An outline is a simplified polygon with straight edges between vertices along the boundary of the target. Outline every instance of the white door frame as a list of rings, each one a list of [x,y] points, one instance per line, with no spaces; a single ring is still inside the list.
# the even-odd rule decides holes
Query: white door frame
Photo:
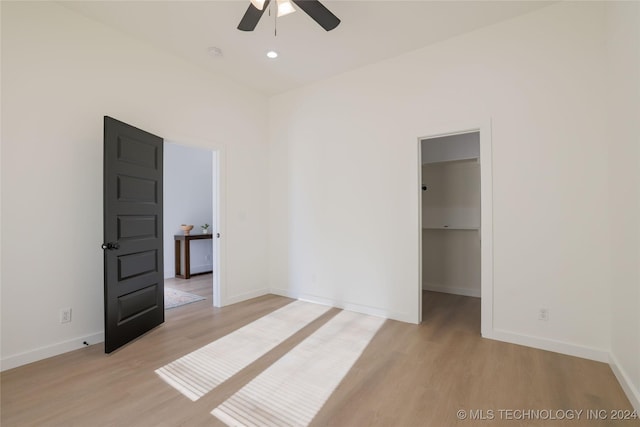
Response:
[[[207,150],[211,151],[212,159],[213,186],[212,203],[213,220],[211,232],[212,236],[213,294],[213,306],[217,307],[221,307],[225,305],[227,296],[226,281],[226,246],[225,242],[226,206],[226,152],[225,145],[211,141],[194,139],[189,137],[178,137],[165,138],[164,142],[188,147]],[[219,232],[220,238],[216,237]]]
[[[481,248],[481,331],[482,337],[491,337],[493,330],[493,217],[492,210],[493,204],[492,149],[491,122],[490,119],[480,123],[462,124],[435,127],[426,131],[418,139],[418,164],[419,168],[418,175],[419,181],[417,187],[420,201],[422,197],[422,171],[421,140],[449,136],[462,133],[479,132],[480,136],[480,156],[479,160],[481,180],[481,226],[480,230]],[[422,203],[418,203],[419,209],[419,265],[418,302],[419,322],[422,322],[422,229]]]
[[[226,183],[225,179],[226,175],[226,154],[224,146],[218,146],[218,148],[212,151],[214,171],[218,175],[213,177],[215,184],[213,190],[213,211],[215,216],[212,233],[214,233],[212,241],[213,247],[213,276],[214,280],[213,289],[213,305],[216,307],[223,307],[226,303],[227,296],[226,279],[226,238],[225,240],[226,206]],[[220,237],[216,237],[219,233]]]

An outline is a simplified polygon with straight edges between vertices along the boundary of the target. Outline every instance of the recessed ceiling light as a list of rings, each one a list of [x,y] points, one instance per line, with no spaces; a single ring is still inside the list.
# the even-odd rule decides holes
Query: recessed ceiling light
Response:
[[[270,50],[272,51],[268,51],[266,55],[267,55],[268,58],[273,59],[277,58],[278,57],[278,53],[276,51]]]
[[[217,47],[213,46],[212,46],[207,49],[207,50],[210,56],[214,57],[215,58],[219,58],[223,56],[223,53],[221,49]]]

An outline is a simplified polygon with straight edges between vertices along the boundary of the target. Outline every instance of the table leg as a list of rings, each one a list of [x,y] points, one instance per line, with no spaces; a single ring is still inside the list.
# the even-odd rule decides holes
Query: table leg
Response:
[[[190,279],[190,242],[186,239],[185,238],[184,246],[185,258],[184,267],[185,271],[184,278],[186,279]]]
[[[175,240],[174,248],[175,256],[175,276],[177,277],[181,276],[181,255],[180,240]]]

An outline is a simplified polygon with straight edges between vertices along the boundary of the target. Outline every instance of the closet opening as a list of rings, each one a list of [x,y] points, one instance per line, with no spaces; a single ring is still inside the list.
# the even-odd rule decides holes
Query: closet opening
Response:
[[[489,276],[482,271],[491,259],[482,259],[487,253],[487,245],[483,245],[483,227],[488,224],[482,213],[490,212],[486,205],[491,203],[482,181],[488,174],[483,170],[485,157],[491,152],[486,146],[489,142],[486,138],[481,145],[481,129],[444,134],[420,138],[420,217],[421,285],[420,290],[422,322],[427,323],[456,319],[461,323],[461,327],[478,334],[487,330],[490,325],[482,320],[493,308],[481,300],[491,297],[488,286]]]

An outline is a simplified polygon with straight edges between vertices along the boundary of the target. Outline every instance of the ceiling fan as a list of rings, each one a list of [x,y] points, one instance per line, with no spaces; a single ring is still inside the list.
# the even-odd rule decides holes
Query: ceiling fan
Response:
[[[327,31],[336,28],[341,21],[336,16],[317,0],[276,0],[278,8],[277,13],[278,17],[291,13],[295,11],[291,2],[292,2],[306,13],[322,27]],[[253,31],[264,12],[268,7],[271,0],[251,0],[251,3],[240,22],[237,28],[243,31]]]

